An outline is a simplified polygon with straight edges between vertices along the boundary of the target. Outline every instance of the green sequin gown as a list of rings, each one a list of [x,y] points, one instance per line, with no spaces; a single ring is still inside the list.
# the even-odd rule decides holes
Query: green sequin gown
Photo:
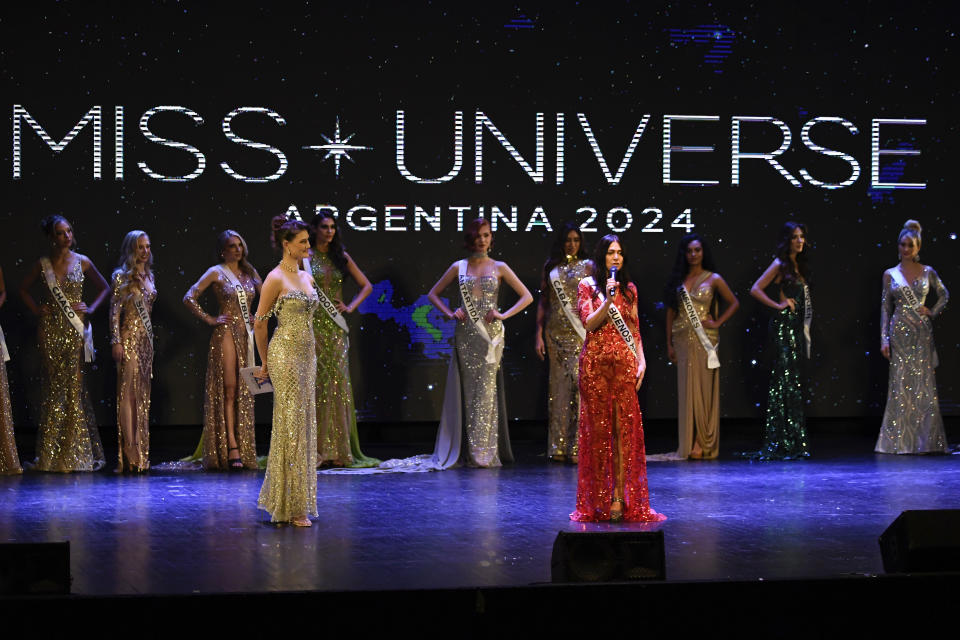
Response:
[[[785,460],[809,457],[804,411],[805,391],[805,379],[803,362],[805,346],[803,331],[803,319],[806,302],[802,283],[794,282],[782,284],[782,291],[785,297],[792,298],[796,301],[795,311],[791,311],[789,307],[775,312],[770,321],[769,330],[773,354],[762,447],[758,457],[765,460]]]
[[[377,467],[381,460],[365,456],[360,449],[353,393],[349,369],[349,335],[334,322],[323,308],[318,307],[314,314],[313,321],[317,367],[316,375],[317,465],[357,468]],[[344,276],[325,253],[315,252],[311,260],[311,271],[315,281],[330,300],[342,300],[342,285]]]

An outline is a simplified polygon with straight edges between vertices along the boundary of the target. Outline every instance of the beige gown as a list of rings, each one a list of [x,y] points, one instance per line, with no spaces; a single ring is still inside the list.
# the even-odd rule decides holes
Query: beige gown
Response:
[[[17,451],[14,434],[12,412],[6,366],[5,362],[0,362],[0,475],[21,474],[22,470]]]

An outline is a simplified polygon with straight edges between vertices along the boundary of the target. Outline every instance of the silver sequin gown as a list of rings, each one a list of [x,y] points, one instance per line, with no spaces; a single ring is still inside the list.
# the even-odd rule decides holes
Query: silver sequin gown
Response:
[[[316,361],[312,324],[313,314],[318,305],[317,296],[293,290],[280,297],[270,312],[277,316],[278,326],[271,339],[267,350],[268,370],[274,389],[273,419],[269,454],[265,478],[259,495],[258,506],[270,513],[272,522],[288,522],[302,516],[317,516],[316,491],[316,427],[315,404]]]
[[[890,364],[887,401],[880,432],[875,451],[882,453],[916,453],[949,452],[939,406],[934,370],[937,365],[937,356],[933,339],[931,318],[920,319],[908,306],[901,289],[890,273],[900,267],[894,267],[884,274],[881,313],[881,343],[890,347]],[[930,290],[936,290],[937,302],[930,310],[934,317],[947,305],[949,294],[933,268],[926,266],[919,278],[909,283],[917,299],[923,305]]]

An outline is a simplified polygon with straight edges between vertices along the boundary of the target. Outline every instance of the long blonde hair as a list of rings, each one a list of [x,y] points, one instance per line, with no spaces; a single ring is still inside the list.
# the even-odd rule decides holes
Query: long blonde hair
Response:
[[[121,255],[117,268],[113,273],[113,280],[119,279],[120,283],[118,294],[123,302],[127,301],[133,294],[133,277],[136,273],[136,266],[137,246],[140,238],[147,236],[147,232],[140,230],[132,230],[126,234],[121,245]],[[148,260],[144,267],[144,272],[145,279],[153,279],[152,271],[153,255],[151,251]]]

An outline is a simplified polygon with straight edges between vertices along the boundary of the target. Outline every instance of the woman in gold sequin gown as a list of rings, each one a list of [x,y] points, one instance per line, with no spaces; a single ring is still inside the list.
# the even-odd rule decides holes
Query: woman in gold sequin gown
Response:
[[[266,355],[258,375],[260,379],[270,378],[274,389],[273,417],[270,448],[265,478],[259,495],[258,506],[269,513],[272,522],[288,522],[296,526],[311,526],[310,516],[317,517],[316,492],[316,431],[315,398],[316,368],[312,320],[318,301],[310,274],[298,268],[302,260],[308,256],[310,246],[307,224],[278,215],[273,221],[274,246],[282,250],[281,263],[267,275],[256,314],[255,333],[259,352]],[[277,317],[278,325],[268,346],[267,341],[267,321],[270,314]]]
[[[938,359],[933,339],[932,320],[945,308],[950,295],[934,269],[919,262],[921,243],[921,226],[916,220],[908,220],[898,238],[900,263],[884,273],[881,312],[881,352],[890,362],[887,401],[875,452],[896,454],[947,453],[949,449],[939,406],[935,375]],[[911,288],[916,306],[909,302],[900,282]],[[927,297],[932,289],[936,294],[936,302],[931,308],[926,307]]]
[[[680,241],[674,269],[664,291],[664,299],[667,306],[666,323],[666,337],[669,359],[677,365],[678,401],[678,449],[672,454],[651,456],[647,459],[715,459],[719,452],[719,368],[708,369],[708,354],[699,339],[680,300],[678,290],[682,286],[687,290],[693,307],[710,342],[716,346],[719,338],[719,329],[738,310],[739,302],[722,277],[715,272],[709,246],[699,234],[687,234]],[[726,308],[719,316],[718,297],[724,300]]]
[[[6,351],[0,355],[0,475],[10,475],[22,473],[14,435],[12,411],[6,367]],[[6,303],[7,294],[2,269],[0,267],[0,308]],[[0,339],[3,339],[2,329],[0,329]]]
[[[552,247],[551,254],[544,267],[536,321],[535,350],[540,360],[549,357],[548,402],[548,457],[554,461],[576,463],[579,414],[578,368],[583,339],[573,323],[582,324],[576,311],[577,290],[580,280],[592,273],[591,264],[587,259],[578,222],[568,222],[559,230]],[[569,318],[554,286],[551,274],[554,269],[574,317]]]
[[[606,235],[598,242],[594,255],[595,275],[581,281],[578,288],[578,311],[587,333],[580,360],[579,386],[581,395],[578,474],[576,508],[569,516],[573,521],[633,521],[656,522],[667,518],[650,507],[647,479],[643,425],[637,396],[646,368],[639,328],[636,287],[631,281],[620,239],[617,235]],[[637,353],[631,348],[610,317],[611,308],[619,309],[622,331],[633,338]],[[609,278],[611,267],[618,269],[615,279]]]
[[[534,298],[505,262],[495,261],[487,256],[493,240],[489,221],[479,217],[468,225],[465,236],[465,248],[472,253],[467,259],[453,263],[429,292],[428,297],[435,307],[448,318],[457,320],[455,332],[455,350],[448,375],[443,412],[433,459],[433,467],[447,468],[459,462],[471,467],[497,467],[513,460],[509,439],[501,367],[504,331],[502,320],[514,316],[531,303]],[[456,294],[464,305],[469,305],[476,310],[476,324],[463,305],[452,311],[439,296],[452,283],[462,281],[461,291]],[[502,279],[519,295],[519,300],[505,312],[497,311],[498,290]]]
[[[40,223],[50,242],[49,262],[56,285],[64,295],[64,307],[58,304],[45,281],[42,260],[34,264],[21,285],[20,295],[27,308],[39,317],[38,338],[42,362],[41,403],[35,466],[37,470],[55,472],[92,471],[100,469],[105,463],[102,446],[89,396],[84,380],[85,341],[64,312],[69,309],[86,325],[90,316],[105,302],[110,293],[109,285],[89,259],[73,251],[75,245],[72,225],[61,216],[49,216]],[[82,301],[84,278],[89,277],[95,289],[95,299],[88,305]],[[37,304],[30,292],[31,287],[39,280],[43,291],[43,302]]]
[[[131,471],[140,472],[149,468],[149,417],[153,358],[154,354],[152,323],[150,317],[157,294],[153,272],[150,239],[144,231],[135,230],[128,233],[122,242],[120,263],[112,276],[112,296],[110,308],[110,321],[112,356],[118,367],[117,393],[118,459],[117,472]],[[138,306],[146,315],[146,325]]]
[[[348,351],[349,341],[348,333],[338,325],[321,305],[316,311],[313,319],[317,364],[316,402],[317,424],[318,466],[362,468],[374,467],[381,461],[365,456],[360,449],[353,392],[350,376]],[[319,288],[342,316],[353,312],[373,290],[370,282],[343,248],[335,220],[329,213],[323,212],[313,218],[310,235],[314,236],[310,262],[312,275]],[[348,273],[361,289],[347,305],[342,300],[342,283]]]
[[[196,317],[213,328],[208,352],[204,392],[203,431],[197,450],[187,461],[201,459],[205,470],[257,469],[253,397],[239,379],[239,369],[254,365],[249,359],[248,327],[245,323],[237,292],[230,279],[231,274],[243,288],[248,310],[252,311],[254,298],[260,293],[261,280],[257,272],[248,261],[248,250],[245,241],[236,231],[226,230],[217,237],[220,263],[208,269],[184,296],[183,302]],[[219,309],[216,316],[206,313],[197,301],[208,287],[213,293]]]

